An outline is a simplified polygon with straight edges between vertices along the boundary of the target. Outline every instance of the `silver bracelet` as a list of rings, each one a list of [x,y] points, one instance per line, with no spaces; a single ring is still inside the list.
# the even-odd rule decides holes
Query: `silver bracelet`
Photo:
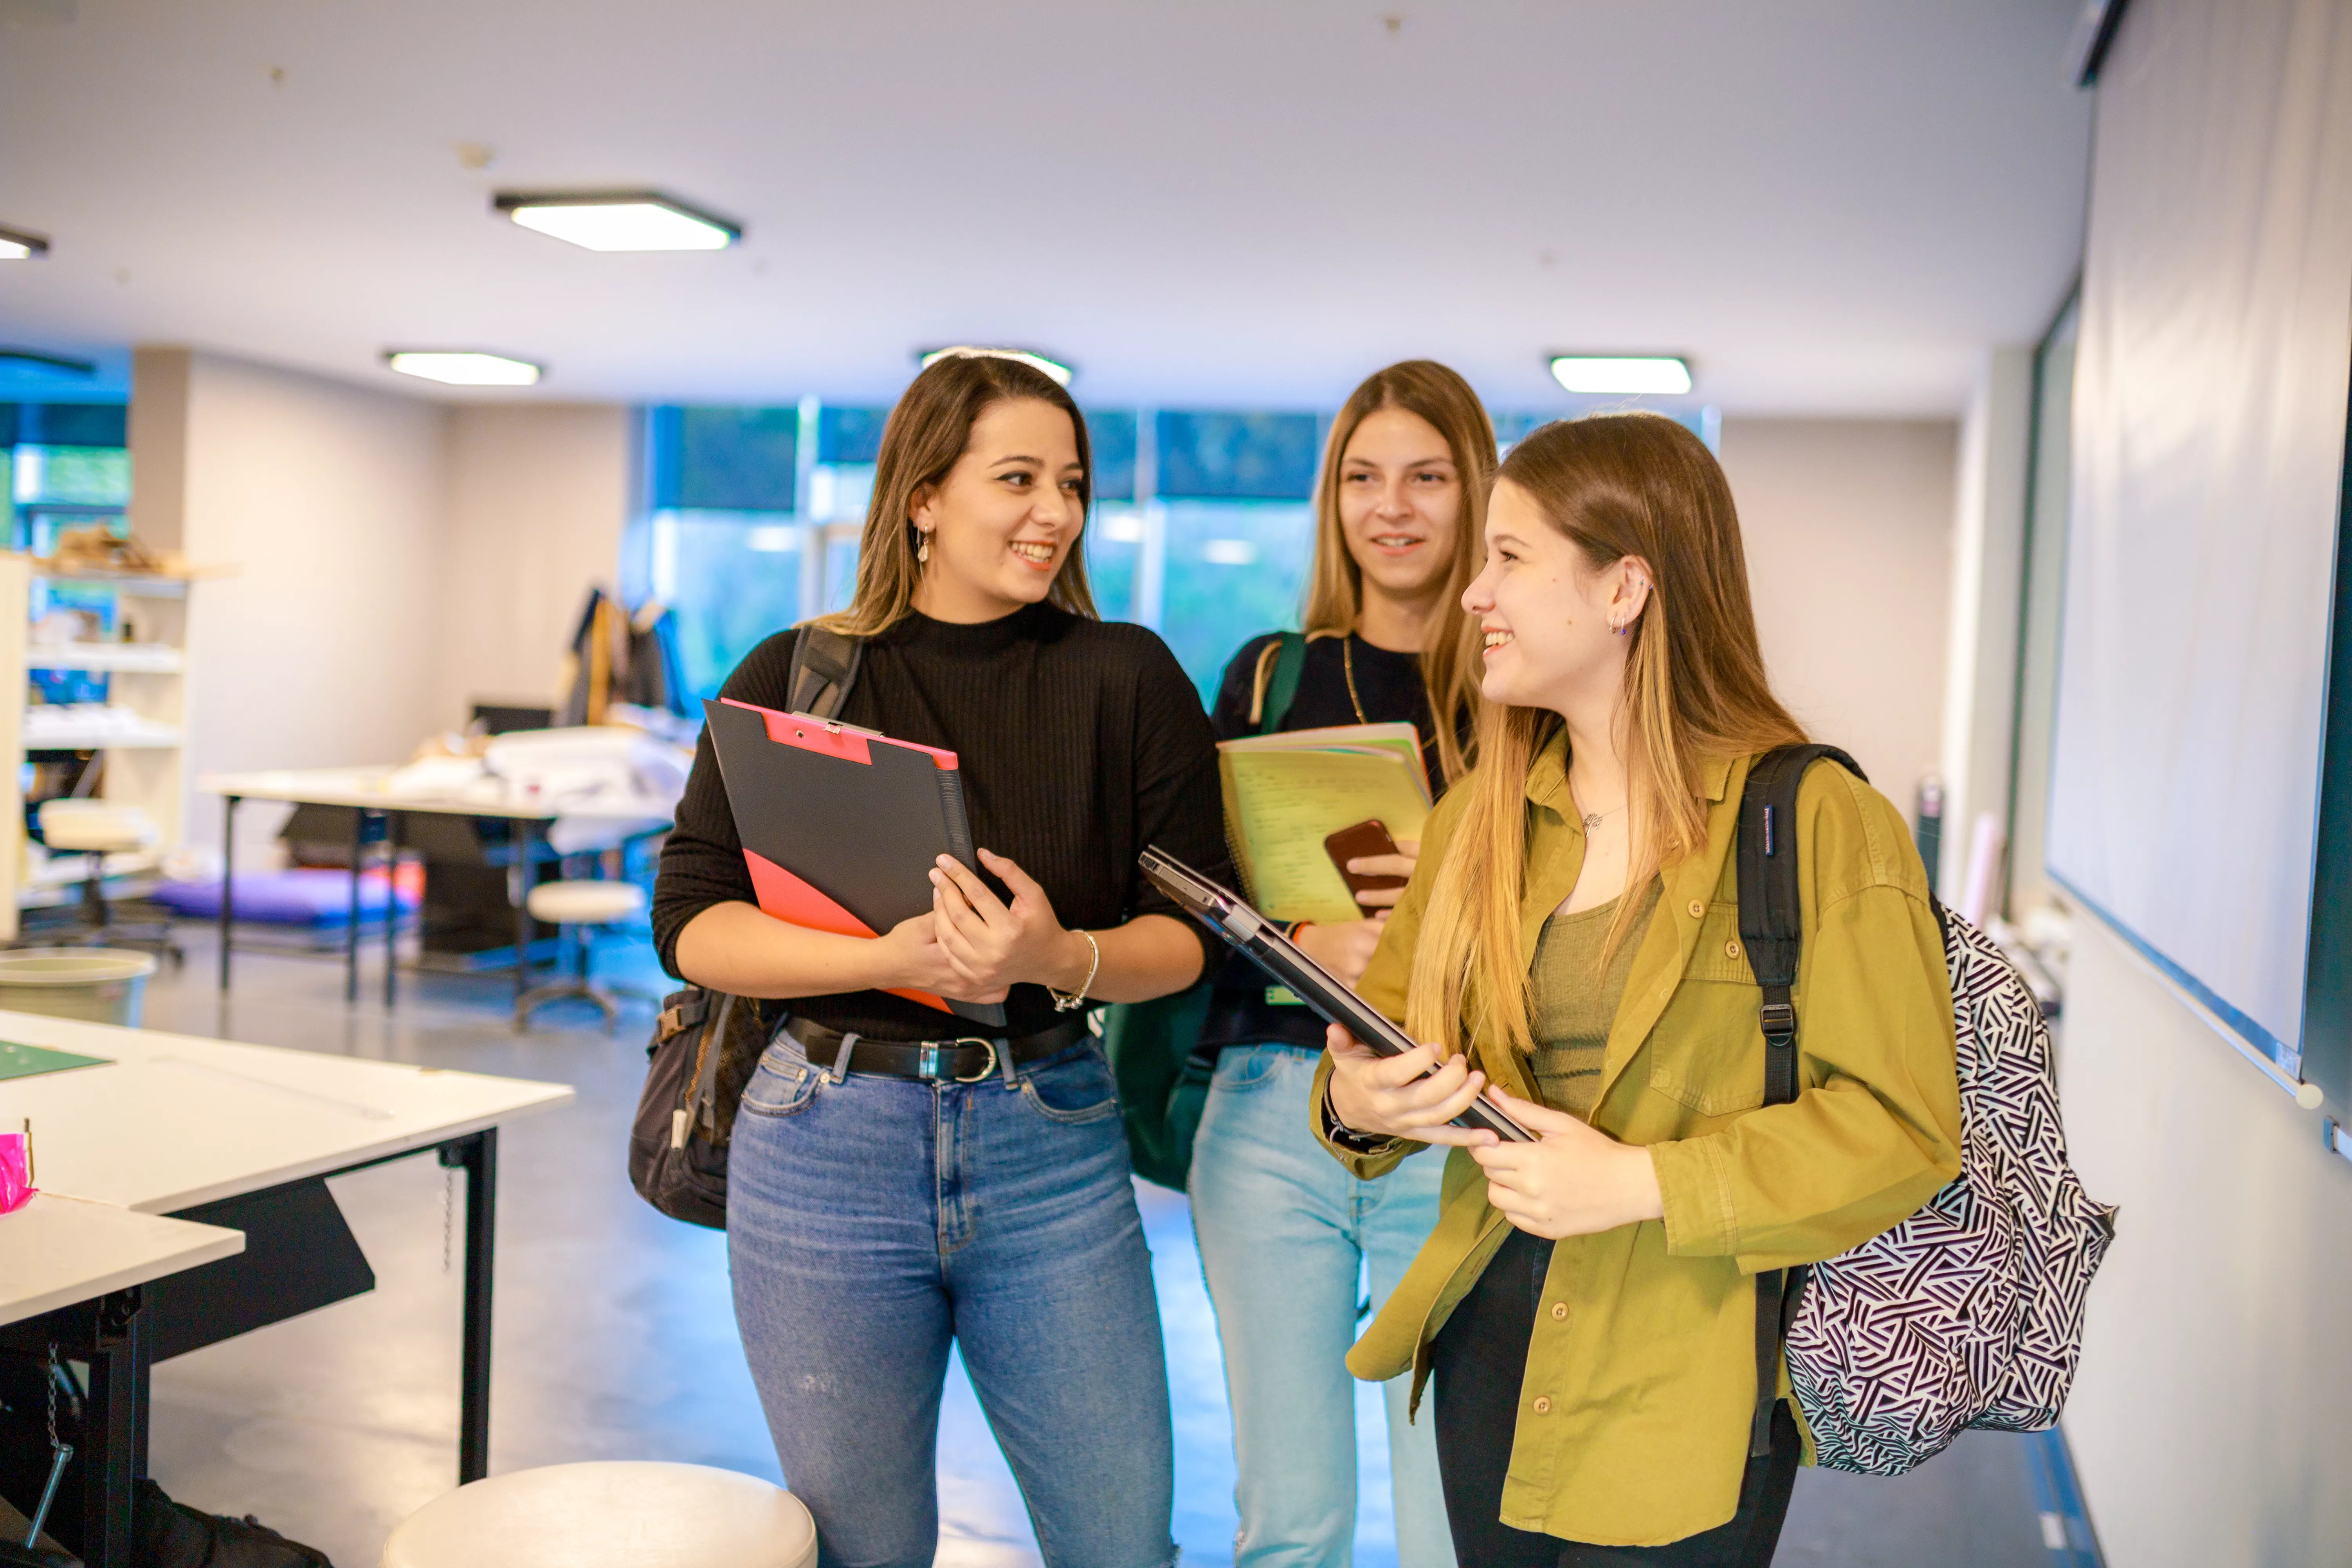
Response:
[[[1101,954],[1098,942],[1090,931],[1081,930],[1077,932],[1088,942],[1094,955],[1087,976],[1075,993],[1065,994],[1048,984],[1046,988],[1053,998],[1057,1012],[1068,1012],[1081,1007],[1087,1002],[1087,995],[1098,973]]]

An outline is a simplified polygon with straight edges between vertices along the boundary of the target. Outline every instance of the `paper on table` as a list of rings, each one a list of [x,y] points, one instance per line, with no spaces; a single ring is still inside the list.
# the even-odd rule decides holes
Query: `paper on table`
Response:
[[[96,1065],[107,1065],[112,1059],[0,1040],[0,1080],[30,1077]]]
[[[1377,819],[1395,839],[1418,839],[1430,809],[1416,750],[1410,761],[1391,749],[1350,746],[1275,749],[1241,742],[1220,747],[1222,783],[1236,854],[1255,906],[1274,919],[1338,923],[1363,915],[1323,847],[1327,835],[1368,819]]]

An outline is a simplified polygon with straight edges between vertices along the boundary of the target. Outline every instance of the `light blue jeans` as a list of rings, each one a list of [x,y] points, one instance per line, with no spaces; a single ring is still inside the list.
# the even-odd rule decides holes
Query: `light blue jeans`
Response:
[[[1161,1328],[1112,1079],[1098,1047],[1089,1042],[1017,1071],[968,1085],[856,1074],[836,1082],[780,1034],[747,1088],[734,1128],[729,1168],[728,1243],[738,1325],[788,1484],[814,1513],[825,1568],[924,1568],[938,1544],[937,1439],[944,1373],[952,1339],[1024,1496],[1048,1568],[1164,1568],[1172,1562],[1172,1429]]]
[[[1311,1088],[1320,1053],[1282,1045],[1229,1047],[1222,1052],[1197,1136],[1189,1187],[1199,1249],[1219,1327],[1234,1424],[1238,1468],[1236,1568],[1346,1568],[1351,1558],[1358,1500],[1354,1384],[1342,1361],[1359,1332],[1359,1279],[1368,1260],[1372,1310],[1378,1310],[1437,1222],[1444,1151],[1418,1152],[1377,1183],[1356,1180],[1314,1138]],[[1409,1374],[1384,1384],[1400,1568],[1452,1568],[1454,1563],[1430,1418],[1408,1424]]]

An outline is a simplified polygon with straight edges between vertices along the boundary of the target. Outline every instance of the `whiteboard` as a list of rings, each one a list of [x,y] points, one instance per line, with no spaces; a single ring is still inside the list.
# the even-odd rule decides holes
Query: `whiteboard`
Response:
[[[2285,1069],[2300,1072],[2332,605],[2352,363],[2352,35],[2327,0],[2143,0],[2132,7],[2102,69],[2074,408],[2074,466],[2048,846],[2051,873]]]

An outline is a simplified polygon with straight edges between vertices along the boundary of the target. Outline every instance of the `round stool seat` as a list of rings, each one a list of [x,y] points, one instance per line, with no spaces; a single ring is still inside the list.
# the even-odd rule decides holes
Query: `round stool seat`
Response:
[[[160,838],[156,825],[139,808],[100,801],[55,800],[41,804],[37,816],[44,841],[49,849],[70,852],[126,853],[152,847]]]
[[[381,1568],[812,1568],[817,1558],[815,1528],[805,1505],[788,1492],[760,1479],[723,1469],[677,1463],[624,1461],[564,1464],[520,1471],[467,1484],[426,1504],[394,1529],[381,1557]]]
[[[551,924],[601,924],[632,917],[645,910],[646,900],[644,889],[634,882],[614,880],[569,879],[541,883],[530,889],[527,899],[528,912],[535,919]]]

